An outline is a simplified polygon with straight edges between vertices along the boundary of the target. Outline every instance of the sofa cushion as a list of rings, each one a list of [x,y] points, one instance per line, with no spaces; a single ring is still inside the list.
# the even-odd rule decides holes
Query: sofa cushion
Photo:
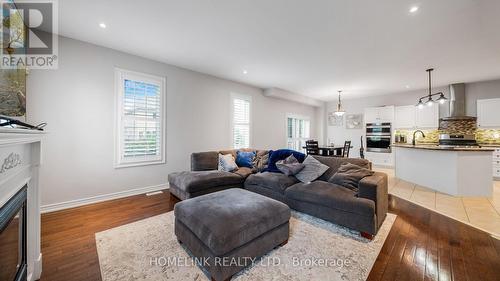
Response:
[[[342,163],[351,163],[367,169],[371,169],[371,165],[369,161],[365,159],[355,158],[327,157],[329,156],[316,156],[315,154],[314,158],[324,164],[330,167],[329,168],[318,180],[327,181],[335,174]]]
[[[346,162],[340,166],[338,170],[328,181],[328,182],[340,185],[350,189],[356,192],[358,191],[358,185],[361,180],[366,177],[373,175],[374,171]]]
[[[241,176],[234,173],[214,170],[215,171],[187,171],[168,174],[169,183],[173,184],[182,190],[191,193],[200,191],[206,189],[221,186],[228,186],[241,184],[244,182],[245,178]]]
[[[276,166],[276,162],[280,160],[283,160],[292,155],[301,163],[303,162],[305,158],[305,154],[293,150],[287,149],[281,149],[273,151],[272,151],[270,155],[268,167],[265,171],[277,173],[281,173],[277,167]]]
[[[285,189],[299,182],[295,177],[291,176],[287,176],[281,173],[262,172],[264,173],[259,173],[251,175],[248,177],[245,183],[246,184],[256,185],[270,189],[280,193],[283,193]]]
[[[283,160],[277,161],[276,164],[277,168],[284,174],[287,176],[292,176],[296,174],[302,170],[305,166],[304,164],[298,162],[298,160],[292,155],[290,155],[290,156]]]
[[[188,228],[216,255],[222,255],[243,245],[279,226],[288,222],[291,214],[290,209],[286,204],[280,202],[252,192],[241,189],[230,189],[205,195],[177,203],[174,208],[174,212],[176,220],[180,221]]]
[[[210,151],[208,152],[202,152],[192,153],[191,156],[191,170],[194,171],[218,170],[218,152],[214,151]]]
[[[245,167],[241,167],[236,170],[232,172],[244,178],[246,178],[253,173],[253,169],[252,169]]]
[[[356,192],[338,185],[323,181],[318,180],[310,183],[298,183],[288,188],[285,192],[285,197],[288,199],[316,204],[331,208],[340,210],[365,216],[373,216],[375,213],[375,203],[371,200],[356,197]]]
[[[303,163],[304,164],[304,168],[298,173],[295,176],[297,179],[304,183],[312,182],[318,178],[330,168],[328,166],[323,164],[311,156],[307,156]]]
[[[237,163],[238,167],[242,167],[253,168],[253,160],[255,157],[256,153],[253,151],[248,152],[242,151],[238,151],[237,153],[236,160],[236,165]]]

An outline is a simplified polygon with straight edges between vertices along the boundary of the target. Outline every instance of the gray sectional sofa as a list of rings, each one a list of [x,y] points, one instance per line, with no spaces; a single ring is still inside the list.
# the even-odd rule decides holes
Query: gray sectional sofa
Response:
[[[169,175],[170,193],[182,200],[213,192],[236,187],[243,188],[277,200],[289,205],[292,209],[315,216],[320,218],[361,232],[363,236],[370,238],[377,233],[386,216],[388,208],[388,197],[387,174],[375,172],[372,176],[363,178],[359,183],[358,192],[328,182],[329,178],[334,175],[342,163],[347,162],[370,169],[372,164],[367,160],[362,159],[313,156],[319,161],[330,168],[318,179],[310,183],[302,183],[292,176],[287,176],[280,173],[260,172],[247,168],[241,168],[234,172],[217,172],[219,152],[223,154],[231,153],[236,155],[236,149],[226,151],[219,151],[193,153],[191,157],[191,167],[192,171],[188,172],[173,173]]]
[[[192,153],[191,158],[191,171],[178,172],[169,174],[168,179],[170,187],[170,193],[182,200],[184,200],[206,194],[231,188],[243,188],[246,177],[258,171],[243,167],[233,172],[228,172],[218,171],[218,154],[231,154],[236,158],[237,150],[224,150],[222,151],[216,151]],[[256,150],[257,152],[265,153],[268,151],[262,150]],[[251,149],[241,149],[244,151],[256,151]]]

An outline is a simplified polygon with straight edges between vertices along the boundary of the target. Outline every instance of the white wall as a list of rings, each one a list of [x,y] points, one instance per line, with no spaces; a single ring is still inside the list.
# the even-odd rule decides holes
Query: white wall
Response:
[[[43,148],[43,164],[41,172],[42,205],[64,202],[166,183],[169,172],[188,170],[190,152],[230,148],[230,133],[230,92],[252,95],[253,117],[252,146],[256,148],[282,149],[286,144],[286,114],[291,113],[309,116],[312,121],[312,136],[316,136],[316,111],[314,107],[262,96],[262,89],[195,72],[67,38],[61,37],[59,44],[59,70],[32,70],[28,77],[28,89],[27,120],[31,123],[48,122],[47,134]],[[164,76],[167,80],[167,164],[158,165],[118,169],[113,169],[114,139],[114,67]]]
[[[393,105],[397,106],[404,105],[412,105],[418,103],[418,98],[426,95],[427,90],[418,90],[395,94],[369,97],[357,99],[346,99],[342,101],[344,107],[348,114],[364,114],[365,107],[372,107],[388,105]],[[466,84],[466,114],[470,116],[476,116],[476,101],[479,99],[496,98],[500,98],[500,80],[480,82]],[[364,129],[346,129],[345,125],[341,127],[335,127],[327,125],[326,134],[328,139],[332,140],[336,144],[342,144],[346,140],[351,140],[353,143],[352,157],[359,157],[360,137],[364,135]],[[440,105],[440,117],[448,116],[449,112],[449,106],[447,102],[443,105]],[[334,111],[337,103],[335,100],[327,104],[327,109],[323,120],[327,120],[327,113]],[[449,91],[448,87],[433,88],[433,94],[440,91],[444,93],[446,97],[449,97]],[[364,143],[365,148],[366,150],[366,143]]]

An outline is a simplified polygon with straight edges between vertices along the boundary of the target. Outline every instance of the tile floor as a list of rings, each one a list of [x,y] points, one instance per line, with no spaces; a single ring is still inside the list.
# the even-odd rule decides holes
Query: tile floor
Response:
[[[396,196],[443,214],[488,232],[500,238],[500,181],[493,181],[494,189],[492,198],[484,197],[457,197],[437,192],[425,187],[421,186],[399,179],[394,176],[394,170],[385,168],[375,167],[375,170],[387,173],[389,177],[389,193]]]

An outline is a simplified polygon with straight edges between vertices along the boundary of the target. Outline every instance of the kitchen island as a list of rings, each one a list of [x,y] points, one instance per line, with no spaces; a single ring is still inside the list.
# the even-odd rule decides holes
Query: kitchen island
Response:
[[[398,144],[392,144],[395,154],[395,176],[403,180],[407,181],[444,193],[455,196],[492,196],[492,172],[493,168],[491,159],[494,149],[489,147],[464,147],[442,146],[435,144],[422,145]]]

